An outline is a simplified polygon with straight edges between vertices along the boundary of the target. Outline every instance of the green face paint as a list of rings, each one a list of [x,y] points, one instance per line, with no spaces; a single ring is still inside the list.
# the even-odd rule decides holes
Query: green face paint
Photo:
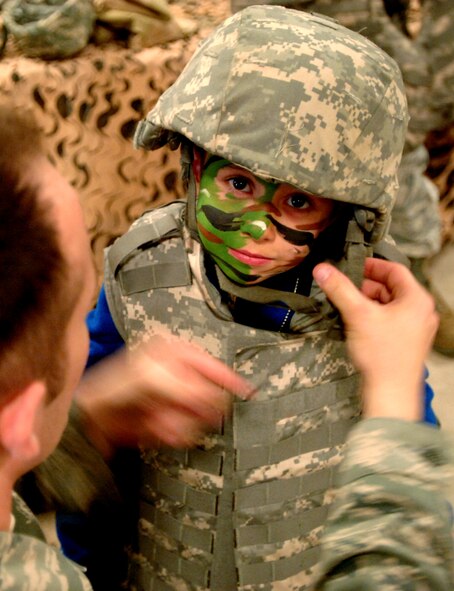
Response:
[[[229,253],[230,249],[243,249],[249,241],[249,236],[257,240],[263,235],[270,223],[266,216],[267,212],[263,210],[249,211],[245,206],[245,200],[236,198],[232,193],[224,193],[217,182],[218,173],[223,168],[230,165],[229,161],[221,159],[214,159],[209,161],[202,174],[197,204],[197,220],[199,233],[203,246],[210,253],[224,273],[233,280],[240,283],[246,283],[257,280],[258,276],[253,273],[251,265],[240,261]],[[274,190],[270,191],[266,184],[260,181],[263,186],[263,198],[259,201],[265,203],[271,201],[275,188],[270,185]]]
[[[308,248],[299,250],[290,246],[308,247],[314,239],[314,233],[299,229],[298,225],[290,227],[282,223],[275,218],[284,219],[287,211],[290,221],[303,219],[307,204],[305,195],[288,185],[264,181],[251,173],[223,159],[212,157],[206,164],[201,177],[196,213],[199,235],[203,245],[226,275],[233,280],[243,284],[257,282],[297,265],[308,252]],[[271,225],[275,226],[272,235],[277,234],[284,240],[277,240],[272,250],[263,247],[263,237]],[[276,194],[285,189],[284,199]]]

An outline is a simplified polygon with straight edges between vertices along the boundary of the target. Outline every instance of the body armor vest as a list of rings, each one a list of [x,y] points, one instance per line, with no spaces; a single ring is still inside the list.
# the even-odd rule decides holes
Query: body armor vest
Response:
[[[349,430],[359,415],[358,377],[347,355],[344,341],[331,337],[326,323],[321,319],[303,332],[286,334],[253,328],[234,322],[218,291],[206,277],[200,245],[188,238],[182,219],[185,204],[174,203],[145,214],[106,254],[106,291],[112,316],[122,336],[131,347],[155,334],[170,333],[196,343],[232,367],[256,386],[258,393],[253,400],[234,399],[231,416],[216,433],[208,433],[193,450],[142,450],[141,501],[137,551],[132,554],[131,588],[150,591],[208,589],[215,591],[274,589],[296,591],[309,587],[312,569],[319,557],[318,543],[331,499],[334,471],[341,459],[343,443]]]

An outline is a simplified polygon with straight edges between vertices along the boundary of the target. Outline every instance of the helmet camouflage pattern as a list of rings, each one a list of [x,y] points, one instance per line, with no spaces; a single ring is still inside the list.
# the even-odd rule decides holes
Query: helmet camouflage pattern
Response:
[[[331,19],[278,6],[252,6],[230,17],[203,42],[177,80],[162,96],[136,130],[135,145],[153,150],[167,143],[176,148],[182,136],[205,150],[241,166],[266,180],[289,183],[309,193],[373,209],[379,214],[381,234],[397,192],[396,174],[404,143],[408,114],[403,84],[397,64],[377,46],[362,36],[343,27]]]

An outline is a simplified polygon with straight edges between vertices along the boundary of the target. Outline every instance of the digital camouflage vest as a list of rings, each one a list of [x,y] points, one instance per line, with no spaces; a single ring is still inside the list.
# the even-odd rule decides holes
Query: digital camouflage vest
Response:
[[[144,450],[138,549],[133,559],[133,584],[143,590],[186,589],[305,589],[313,566],[319,557],[318,543],[330,500],[334,469],[339,462],[346,434],[359,414],[358,380],[341,340],[328,337],[328,325],[318,314],[312,327],[301,333],[285,334],[256,329],[235,323],[215,288],[206,278],[199,244],[186,236],[182,224],[183,203],[175,203],[146,214],[107,253],[106,291],[111,312],[122,337],[133,346],[155,334],[170,333],[196,343],[232,367],[257,387],[258,395],[251,401],[235,400],[231,420],[226,421],[221,432],[208,434],[193,450]]]

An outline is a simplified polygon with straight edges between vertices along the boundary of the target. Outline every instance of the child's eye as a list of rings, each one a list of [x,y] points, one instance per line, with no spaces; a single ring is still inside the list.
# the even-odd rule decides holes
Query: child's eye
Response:
[[[228,182],[233,189],[237,191],[245,192],[249,192],[251,189],[250,181],[246,177],[240,176],[236,176],[229,179],[228,178]]]
[[[296,193],[291,195],[287,198],[287,204],[291,207],[297,209],[302,209],[306,208],[310,205],[306,196],[305,195]]]

